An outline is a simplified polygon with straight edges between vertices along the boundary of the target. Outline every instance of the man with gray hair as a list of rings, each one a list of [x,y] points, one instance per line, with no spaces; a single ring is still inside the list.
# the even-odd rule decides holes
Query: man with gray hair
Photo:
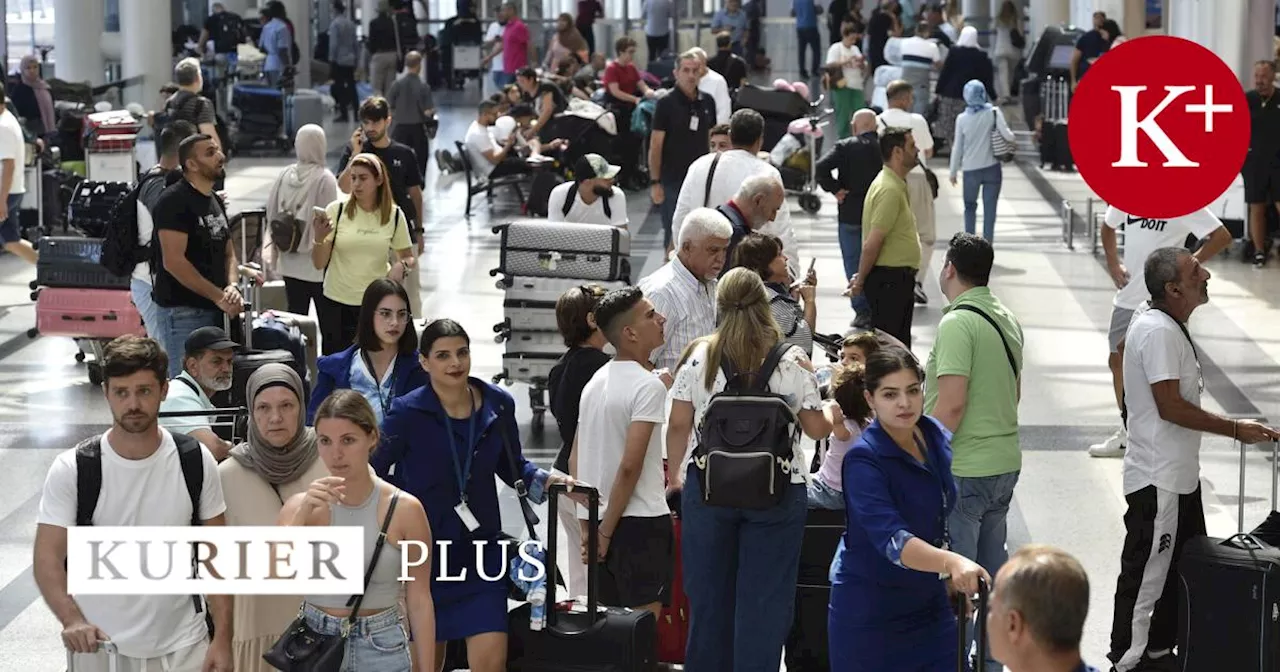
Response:
[[[765,173],[759,173],[748,178],[742,183],[734,197],[723,205],[717,206],[715,210],[725,216],[733,227],[733,232],[726,254],[726,261],[723,272],[734,266],[734,252],[738,243],[749,233],[762,228],[774,219],[785,200],[785,189],[781,180]]]
[[[726,254],[733,232],[732,226],[722,214],[710,208],[696,208],[686,217],[681,226],[676,254],[670,261],[640,281],[638,285],[660,314],[666,316],[663,344],[652,352],[650,359],[656,368],[674,371],[686,346],[695,339],[713,333],[716,326],[715,291],[718,278],[726,264]]]
[[[709,68],[709,55],[700,47],[694,47],[685,52],[682,58],[686,55],[697,59],[700,65],[700,78],[698,82],[698,89],[712,97],[715,103],[716,113],[715,124],[729,123],[733,109],[728,82],[722,74]]]
[[[193,56],[180,60],[175,66],[174,75],[178,90],[165,103],[164,112],[168,118],[166,123],[179,120],[188,122],[195,126],[199,133],[209,136],[215,145],[220,146],[220,138],[217,131],[215,106],[210,100],[202,95],[204,84],[200,61]],[[162,125],[154,130],[158,133],[163,129]]]
[[[1187,538],[1207,534],[1201,497],[1199,455],[1202,432],[1208,432],[1250,444],[1280,439],[1280,431],[1252,420],[1237,420],[1206,411],[1200,405],[1204,386],[1197,351],[1186,325],[1194,310],[1208,301],[1209,271],[1184,247],[1165,247],[1154,250],[1144,263],[1143,280],[1151,297],[1148,309],[1139,308],[1128,328],[1123,363],[1124,393],[1128,410],[1129,441],[1123,460],[1123,488],[1128,508],[1124,517],[1126,532],[1117,582],[1109,658],[1117,671],[1181,669],[1172,651],[1176,638],[1178,591],[1178,560]]]
[[[996,576],[990,597],[987,625],[992,655],[1009,669],[1019,672],[1099,672],[1082,660],[1080,649],[1083,627],[1088,612],[1090,588],[1087,574],[1078,560],[1060,549],[1046,545],[1031,544],[1022,547],[1009,559]]]

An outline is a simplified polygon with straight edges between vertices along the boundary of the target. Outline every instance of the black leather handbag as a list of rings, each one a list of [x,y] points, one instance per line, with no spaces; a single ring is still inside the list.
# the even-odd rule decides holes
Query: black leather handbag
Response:
[[[263,655],[263,659],[274,668],[286,672],[340,672],[346,652],[346,641],[355,623],[363,598],[363,592],[359,595],[353,595],[348,602],[351,612],[338,634],[322,634],[315,631],[307,622],[302,610],[270,650]],[[364,576],[364,586],[366,591],[382,550],[400,492],[396,490],[391,499],[370,561]]]

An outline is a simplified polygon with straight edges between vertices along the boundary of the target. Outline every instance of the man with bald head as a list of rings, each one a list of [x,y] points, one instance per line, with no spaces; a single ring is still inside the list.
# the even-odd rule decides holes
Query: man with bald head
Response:
[[[877,116],[871,109],[863,108],[852,114],[852,136],[839,141],[817,162],[816,171],[819,185],[825,190],[835,195],[839,203],[838,218],[838,234],[846,275],[850,277],[857,271],[862,249],[862,216],[864,200],[868,189],[882,167],[877,130]],[[870,318],[869,306],[864,296],[858,295],[851,298],[851,306],[856,313],[855,324],[863,323]],[[838,177],[832,175],[838,171]]]

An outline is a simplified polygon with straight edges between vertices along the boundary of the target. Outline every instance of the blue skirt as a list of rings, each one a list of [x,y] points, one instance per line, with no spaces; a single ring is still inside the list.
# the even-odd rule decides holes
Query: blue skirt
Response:
[[[443,600],[437,597],[434,604],[435,610],[436,642],[441,642],[464,639],[470,636],[490,632],[506,633],[508,629],[507,594],[507,582],[500,581],[486,584],[483,589],[454,597],[445,596]]]
[[[896,672],[955,672],[958,658],[958,634],[956,617],[944,600],[939,607],[916,613],[910,618],[890,619],[875,625],[853,622],[848,613],[841,613],[839,600],[833,599],[829,609],[828,627],[830,666],[830,672],[883,672],[890,669]]]

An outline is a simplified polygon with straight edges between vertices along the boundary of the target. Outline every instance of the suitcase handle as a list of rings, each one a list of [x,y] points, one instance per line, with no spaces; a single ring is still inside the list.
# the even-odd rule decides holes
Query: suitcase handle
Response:
[[[547,599],[548,608],[546,612],[547,628],[554,629],[563,634],[578,634],[556,628],[558,610],[554,607],[556,603],[556,591],[558,580],[557,550],[558,500],[561,494],[569,494],[569,487],[563,484],[554,484],[549,487],[547,495],[548,511],[548,529],[546,545]],[[589,502],[588,534],[587,547],[589,559],[594,559],[598,553],[599,507],[600,501],[599,491],[594,487],[583,485],[574,485],[573,491],[586,494]],[[587,562],[587,611],[593,623],[599,619],[598,608],[598,562]]]
[[[1237,441],[1240,449],[1240,464],[1238,502],[1238,536],[1244,534],[1244,510],[1246,475],[1246,461],[1248,446],[1242,441]],[[1272,457],[1270,465],[1271,475],[1271,507],[1273,511],[1278,509],[1277,498],[1280,481],[1280,465],[1278,461],[1280,457],[1280,441],[1272,441]]]
[[[85,655],[95,655],[105,652],[108,657],[108,668],[111,672],[115,672],[118,668],[118,650],[115,644],[110,641],[99,641],[96,649],[93,653]],[[74,672],[75,668],[75,657],[76,653],[70,649],[67,649],[67,668],[68,672]]]
[[[971,661],[965,661],[968,648],[967,627],[969,619],[964,615],[965,601],[968,596],[958,594],[954,596],[954,607],[957,613],[957,630],[958,634],[957,657],[957,672],[984,672],[987,656],[987,633],[986,620],[989,592],[989,586],[984,578],[980,577],[977,603],[974,610],[976,651]]]

